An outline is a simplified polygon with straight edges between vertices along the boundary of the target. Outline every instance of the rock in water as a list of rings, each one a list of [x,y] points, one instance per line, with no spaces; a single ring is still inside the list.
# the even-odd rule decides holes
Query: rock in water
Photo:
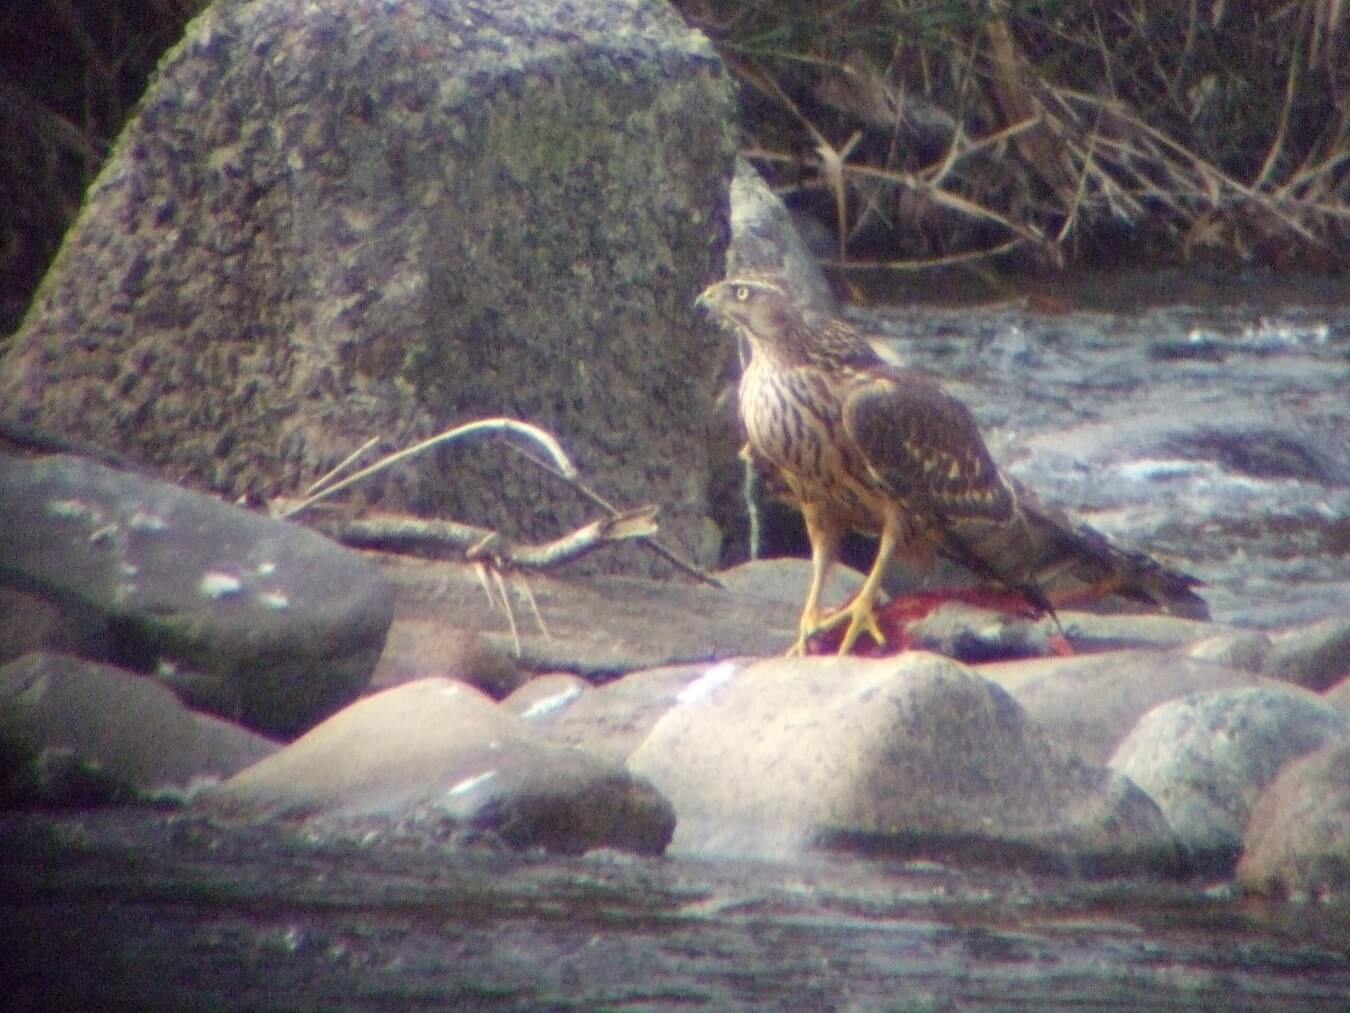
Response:
[[[727,77],[706,39],[686,26],[663,0],[506,0],[491,4],[365,0],[222,0],[192,23],[183,42],[169,54],[99,179],[0,369],[0,403],[27,422],[122,451],[170,476],[229,495],[297,491],[374,434],[399,447],[474,417],[515,415],[554,431],[595,486],[619,504],[661,503],[663,535],[692,552],[705,542],[707,454],[703,441],[724,343],[696,317],[691,300],[718,270],[728,230],[727,189],[733,166],[733,98]],[[383,504],[467,520],[527,538],[555,534],[592,518],[592,509],[535,467],[497,449],[456,449],[402,466],[367,493]],[[596,555],[594,566],[665,566],[632,547]]]

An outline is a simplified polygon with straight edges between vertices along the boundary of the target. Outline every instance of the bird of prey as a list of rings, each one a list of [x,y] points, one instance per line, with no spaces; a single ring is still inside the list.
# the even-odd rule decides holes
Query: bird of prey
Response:
[[[804,517],[812,551],[812,578],[792,654],[804,654],[813,635],[847,624],[838,651],[847,654],[863,631],[884,645],[874,606],[886,568],[898,554],[920,564],[939,552],[994,584],[1023,598],[1038,614],[1055,614],[1045,588],[1052,581],[1141,602],[1152,610],[1207,619],[1206,604],[1190,589],[1198,582],[1145,556],[1116,548],[1100,534],[1039,503],[1028,490],[1002,472],[991,457],[970,410],[926,376],[886,364],[848,323],[812,312],[776,275],[747,274],[712,284],[696,303],[733,325],[748,341],[752,352],[740,383],[740,408],[751,454],[769,463],[782,476]],[[852,529],[880,536],[876,559],[860,591],[848,605],[830,615],[821,608],[821,591],[842,537]]]

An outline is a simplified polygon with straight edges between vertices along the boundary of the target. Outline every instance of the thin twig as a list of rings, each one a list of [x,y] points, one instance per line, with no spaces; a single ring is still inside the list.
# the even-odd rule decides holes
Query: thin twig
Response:
[[[372,447],[379,443],[380,437],[373,436],[326,473],[312,483],[305,491],[306,496],[316,494],[343,472],[362,456]]]
[[[577,492],[615,517],[621,516],[621,510],[573,475],[564,474],[526,449],[513,444],[509,447],[515,452],[566,483]],[[646,547],[689,576],[715,587],[724,587],[720,581],[652,537],[640,537],[637,543]]]
[[[577,470],[553,436],[536,426],[510,418],[494,418],[468,423],[448,430],[388,456],[362,470],[283,510],[279,516],[289,518],[321,500],[398,462],[421,453],[435,446],[468,436],[485,432],[498,433],[506,432],[527,437],[547,450],[557,470],[568,477],[576,477]]]

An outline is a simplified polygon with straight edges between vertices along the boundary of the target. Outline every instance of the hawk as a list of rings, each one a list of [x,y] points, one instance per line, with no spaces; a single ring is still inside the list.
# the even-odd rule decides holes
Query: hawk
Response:
[[[813,635],[847,624],[838,651],[845,655],[864,630],[883,645],[874,606],[886,568],[898,555],[920,563],[940,553],[1026,601],[1039,614],[1055,614],[1046,586],[1069,583],[1080,589],[1076,597],[1119,595],[1157,611],[1208,619],[1206,604],[1190,589],[1199,582],[1141,555],[1116,548],[1104,536],[1039,503],[1029,491],[1001,471],[988,451],[972,413],[927,376],[888,365],[848,323],[810,311],[777,276],[746,275],[712,284],[696,303],[733,325],[749,341],[751,356],[740,383],[740,408],[751,454],[769,463],[783,478],[804,517],[812,552],[812,577],[792,654],[803,654]],[[876,560],[856,597],[843,608],[829,615],[821,607],[821,591],[843,536],[853,529],[879,536]]]

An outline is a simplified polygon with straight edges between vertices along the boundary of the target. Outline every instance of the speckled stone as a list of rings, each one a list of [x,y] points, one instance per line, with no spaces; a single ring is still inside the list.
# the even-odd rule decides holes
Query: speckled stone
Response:
[[[191,24],[182,43],[169,53],[102,173],[0,368],[0,401],[27,422],[125,452],[163,475],[229,495],[294,493],[374,435],[390,450],[470,419],[511,414],[554,431],[592,484],[622,506],[661,503],[663,536],[692,554],[707,553],[705,428],[726,343],[696,314],[691,301],[719,271],[728,232],[727,189],[733,165],[733,101],[729,81],[710,45],[660,0],[457,2],[449,0],[221,0]],[[539,469],[500,448],[455,448],[408,463],[362,489],[372,502],[484,524],[527,538],[550,537],[592,518],[595,509]],[[654,571],[666,564],[627,546],[595,556],[588,565]]]

